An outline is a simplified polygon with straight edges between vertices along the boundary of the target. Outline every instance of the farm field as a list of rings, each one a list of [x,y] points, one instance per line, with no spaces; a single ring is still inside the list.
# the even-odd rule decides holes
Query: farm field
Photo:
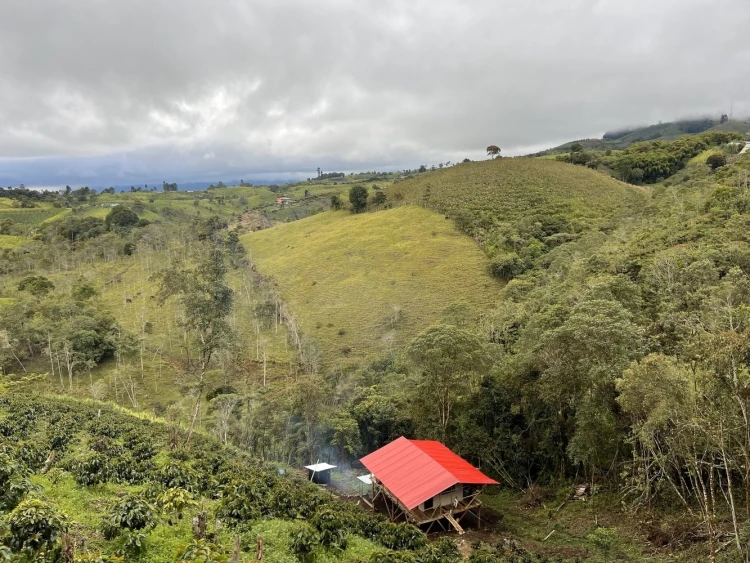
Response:
[[[28,225],[38,225],[57,216],[69,213],[69,210],[65,210],[51,207],[27,208],[16,208],[0,207],[0,221],[7,219],[19,224]]]
[[[605,175],[582,167],[544,159],[514,158],[502,158],[493,160],[458,165],[394,184],[387,191],[389,200],[428,206],[447,214],[468,213],[494,223],[507,222],[539,215],[561,214],[589,224],[604,225],[610,220],[643,204],[643,193]]]

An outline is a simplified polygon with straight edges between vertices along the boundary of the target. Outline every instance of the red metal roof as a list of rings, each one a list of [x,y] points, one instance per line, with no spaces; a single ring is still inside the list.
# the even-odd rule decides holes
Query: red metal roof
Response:
[[[495,485],[499,483],[488,477],[438,441],[412,440],[401,437],[361,459],[361,461],[376,478],[380,482],[409,509],[413,509],[420,504],[456,484]]]

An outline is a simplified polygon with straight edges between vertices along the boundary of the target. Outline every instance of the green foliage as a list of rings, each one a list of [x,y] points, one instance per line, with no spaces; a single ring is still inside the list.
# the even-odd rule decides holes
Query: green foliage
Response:
[[[331,445],[339,448],[344,455],[357,456],[361,451],[362,447],[360,439],[359,427],[353,417],[347,413],[338,413],[329,420],[329,424],[332,434]]]
[[[46,231],[53,233],[63,239],[72,242],[90,240],[105,234],[108,230],[108,226],[105,221],[97,217],[86,217],[68,216],[62,220],[52,223]]]
[[[29,499],[20,503],[7,517],[7,524],[10,540],[9,544],[12,551],[34,554],[38,553],[42,549],[54,547],[60,537],[68,528],[68,518],[51,505],[38,499]]]
[[[327,507],[321,507],[313,516],[310,521],[311,525],[317,529],[319,533],[319,541],[325,548],[345,550],[347,546],[347,533],[337,512]]]
[[[0,451],[0,509],[7,511],[12,510],[21,503],[24,498],[31,489],[28,479],[29,472],[25,466],[6,452]]]
[[[606,556],[610,555],[614,547],[617,536],[616,530],[612,528],[597,528],[586,537]]]
[[[386,193],[382,191],[376,191],[376,192],[371,201],[372,205],[376,206],[380,206],[386,203],[387,199]]]
[[[230,559],[223,554],[221,548],[215,544],[203,539],[198,539],[192,541],[185,546],[179,549],[175,559],[179,563],[197,562],[206,563],[226,563]]]
[[[496,255],[492,258],[490,265],[490,270],[493,276],[506,281],[509,281],[521,274],[526,270],[526,266],[521,258],[515,252],[509,252]]]
[[[27,291],[36,297],[43,297],[55,288],[55,285],[47,278],[43,276],[28,276],[19,282],[18,289],[20,291]]]
[[[343,208],[343,203],[340,198],[339,195],[335,194],[331,196],[330,204],[331,202],[331,208],[334,210],[339,210]]]
[[[291,535],[291,548],[293,552],[297,557],[301,563],[311,563],[313,560],[313,551],[320,542],[320,536],[315,532],[308,529],[303,529]]]
[[[156,523],[156,515],[152,506],[141,495],[129,494],[110,506],[102,526],[103,533],[107,539],[111,539],[121,534],[125,531],[137,532],[142,530],[146,531],[154,527]],[[130,538],[134,543],[134,547],[140,547],[140,536],[134,535]]]
[[[706,164],[713,170],[726,165],[726,158],[723,153],[717,152],[708,156],[706,160]]]
[[[483,342],[474,334],[451,325],[439,325],[426,329],[412,341],[407,348],[407,353],[412,364],[422,377],[419,384],[419,391],[416,401],[421,407],[420,424],[424,424],[426,433],[438,437],[445,443],[454,406],[469,395],[471,389],[490,366],[490,360]],[[439,434],[434,430],[430,432],[430,425],[439,430]],[[437,420],[433,412],[438,414]]]
[[[88,283],[81,281],[81,282],[74,284],[71,291],[71,294],[74,299],[78,301],[84,301],[93,297],[97,295],[98,293],[95,287]]]
[[[83,554],[76,554],[74,561],[74,563],[115,563],[124,562],[124,556],[108,555],[104,554],[101,552],[93,552],[95,553]]]
[[[77,484],[81,486],[92,486],[107,482],[109,479],[110,468],[106,457],[100,454],[94,453],[83,456],[77,459],[72,463],[71,470]]]
[[[123,205],[115,205],[107,215],[105,221],[106,226],[110,230],[126,230],[135,226],[139,220],[138,215],[131,209]]]
[[[685,166],[687,160],[699,154],[711,146],[723,144],[742,138],[739,134],[731,132],[727,133],[714,131],[692,136],[685,136],[673,141],[660,141],[637,143],[632,145],[616,156],[612,157],[610,164],[613,169],[617,170],[623,180],[649,183],[653,183],[664,179],[674,174]]]
[[[197,506],[197,503],[190,492],[184,489],[176,488],[169,488],[157,496],[156,503],[159,508],[165,513],[169,515],[174,515],[179,521],[183,518],[186,511],[190,508]]]
[[[349,197],[352,213],[359,213],[365,210],[367,206],[368,196],[368,191],[366,187],[361,185],[355,185],[350,188]]]

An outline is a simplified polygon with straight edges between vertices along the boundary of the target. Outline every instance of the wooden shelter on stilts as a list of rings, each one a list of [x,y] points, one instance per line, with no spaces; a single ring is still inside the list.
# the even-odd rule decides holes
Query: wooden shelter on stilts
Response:
[[[411,440],[401,437],[360,460],[371,473],[360,480],[371,485],[371,499],[362,498],[374,511],[376,504],[382,501],[392,521],[404,520],[420,526],[428,524],[427,533],[436,525],[445,531],[444,520],[460,534],[465,533],[460,523],[467,514],[471,514],[481,523],[481,502],[478,497],[485,485],[498,485],[497,481],[490,478],[439,442],[435,441]]]

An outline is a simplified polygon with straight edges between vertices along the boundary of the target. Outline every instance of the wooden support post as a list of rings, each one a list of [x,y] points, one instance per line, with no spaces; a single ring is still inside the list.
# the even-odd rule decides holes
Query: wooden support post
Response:
[[[235,534],[234,538],[234,542],[233,549],[230,561],[230,563],[240,563],[240,536]]]
[[[75,559],[75,541],[72,536],[66,533],[62,535],[62,547],[63,555],[65,563],[73,563]]]
[[[260,561],[263,557],[263,547],[264,541],[262,536],[258,536],[257,541],[257,543],[256,560]]]

